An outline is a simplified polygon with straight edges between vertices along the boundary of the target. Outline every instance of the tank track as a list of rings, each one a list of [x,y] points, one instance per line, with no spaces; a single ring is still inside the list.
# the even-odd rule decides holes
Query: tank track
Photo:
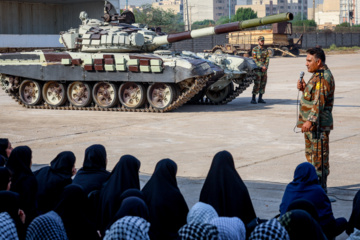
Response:
[[[149,103],[145,104],[145,108],[131,109],[126,108],[123,106],[108,108],[103,108],[96,106],[78,107],[69,105],[70,106],[58,106],[60,107],[51,106],[43,102],[42,105],[30,106],[23,103],[18,93],[12,93],[11,91],[5,90],[6,93],[16,101],[20,105],[26,108],[35,109],[40,109],[63,110],[77,110],[100,111],[108,111],[131,112],[140,112],[161,113],[168,112],[174,110],[188,102],[191,98],[201,91],[206,85],[207,82],[210,78],[211,75],[201,78],[195,79],[194,84],[190,87],[177,98],[174,102],[164,109],[157,109],[148,104]],[[0,86],[3,87],[3,83],[4,82],[0,81]]]
[[[256,74],[254,73],[250,73],[252,74],[247,74],[248,76],[237,86],[235,88],[232,92],[231,94],[230,94],[224,99],[220,102],[216,103],[211,101],[210,99],[205,96],[197,102],[193,103],[192,101],[191,104],[206,105],[223,105],[228,103],[235,99],[237,97],[253,83],[254,79],[256,79]]]

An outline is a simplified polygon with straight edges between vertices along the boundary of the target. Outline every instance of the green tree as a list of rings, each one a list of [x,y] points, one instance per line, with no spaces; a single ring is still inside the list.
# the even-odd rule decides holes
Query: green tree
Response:
[[[231,22],[241,21],[246,20],[257,18],[257,12],[255,12],[250,8],[239,8],[238,10],[237,8],[236,14],[231,17]]]
[[[152,4],[145,4],[141,6],[143,10],[141,11],[135,11],[134,13],[136,21],[136,23],[145,24],[149,27],[161,27],[163,32],[167,32],[169,33],[174,32],[183,31],[183,27],[182,18],[180,14],[176,14],[173,10],[163,10],[160,8],[155,8],[150,5]]]
[[[229,16],[223,16],[217,21],[216,22],[217,25],[232,22],[247,20],[256,18],[258,17],[256,12],[255,12],[250,8],[238,8],[235,15],[231,16],[230,21],[229,20]]]
[[[295,18],[291,21],[293,26],[301,26],[312,27],[316,27],[317,25],[315,21],[313,20],[308,20],[307,21],[306,16],[304,20],[301,20],[301,14],[299,13],[294,17]]]
[[[215,25],[215,22],[212,20],[205,20],[201,21],[197,21],[193,23],[191,28],[192,30],[206,27],[213,26]]]

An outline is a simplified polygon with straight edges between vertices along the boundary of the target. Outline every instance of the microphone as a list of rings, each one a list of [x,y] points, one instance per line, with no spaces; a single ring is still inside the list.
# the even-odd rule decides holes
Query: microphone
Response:
[[[302,70],[300,73],[300,82],[304,81],[303,80],[304,74],[305,74]]]

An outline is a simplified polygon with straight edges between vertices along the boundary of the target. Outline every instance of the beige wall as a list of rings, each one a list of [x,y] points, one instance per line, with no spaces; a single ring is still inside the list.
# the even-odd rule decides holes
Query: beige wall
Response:
[[[308,8],[308,18],[309,20],[313,20],[313,8]],[[315,14],[318,12],[323,12],[323,4],[319,4],[315,9]]]
[[[205,19],[213,20],[215,19],[214,12],[214,8],[213,1],[204,1],[192,0],[188,0],[189,8],[189,15],[191,24],[197,21],[198,21],[207,20]]]
[[[315,15],[316,20],[314,21],[319,25],[323,25],[329,23],[333,24],[331,25],[336,25],[340,24],[340,14],[339,10],[338,12],[333,11],[331,12],[316,12]]]
[[[323,10],[324,12],[335,11],[340,11],[340,0],[324,0],[323,5]]]

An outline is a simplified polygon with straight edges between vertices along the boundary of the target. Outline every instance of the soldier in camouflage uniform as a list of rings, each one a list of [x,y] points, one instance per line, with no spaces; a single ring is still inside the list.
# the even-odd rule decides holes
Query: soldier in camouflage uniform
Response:
[[[260,92],[259,96],[258,103],[267,103],[262,99],[262,95],[265,93],[265,89],[267,80],[267,71],[269,63],[269,54],[266,48],[264,48],[264,39],[263,35],[258,38],[259,45],[253,48],[252,53],[253,58],[258,67],[262,70],[257,72],[257,78],[254,82],[253,92],[251,103],[256,105],[256,95]]]
[[[329,136],[330,132],[333,128],[333,121],[332,112],[334,100],[335,82],[332,74],[325,63],[325,54],[321,48],[312,48],[307,51],[306,65],[309,72],[314,73],[306,85],[304,81],[298,81],[297,88],[304,93],[303,94],[300,104],[300,112],[297,127],[301,128],[305,138],[305,154],[308,162],[312,163],[315,167],[321,183],[321,172],[322,168],[321,163],[321,140],[316,137],[317,129],[318,127],[323,137],[323,154],[325,177],[324,182],[326,191],[326,181],[329,174]]]

